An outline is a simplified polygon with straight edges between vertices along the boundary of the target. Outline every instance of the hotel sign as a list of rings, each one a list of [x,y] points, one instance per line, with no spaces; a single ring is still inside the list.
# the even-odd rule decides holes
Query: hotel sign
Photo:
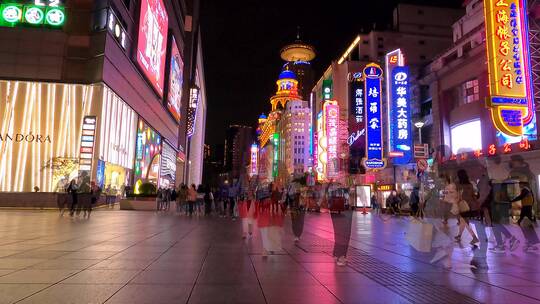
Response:
[[[493,122],[497,129],[508,136],[521,136],[523,132],[523,126],[528,124],[534,118],[534,113],[528,41],[528,31],[525,2],[524,0],[485,0],[484,2],[489,79],[490,96],[487,100],[487,105],[490,109]]]
[[[365,81],[365,95],[366,131],[366,157],[361,161],[366,169],[375,171],[384,169],[386,166],[386,161],[383,157],[382,118],[382,98],[381,93],[383,72],[380,66],[374,63],[370,63],[365,68],[363,73]]]

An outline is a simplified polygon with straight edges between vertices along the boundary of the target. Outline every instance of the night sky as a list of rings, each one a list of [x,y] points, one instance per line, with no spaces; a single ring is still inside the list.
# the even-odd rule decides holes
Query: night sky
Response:
[[[462,0],[420,0],[410,1],[388,0],[352,0],[324,1],[302,0],[277,1],[245,0],[224,1],[220,0],[201,0],[201,23],[203,50],[208,106],[206,133],[206,143],[212,144],[223,143],[227,126],[231,124],[239,124],[255,126],[258,115],[269,112],[270,107],[269,98],[275,93],[276,87],[275,82],[283,64],[279,54],[280,48],[296,39],[297,26],[301,27],[301,39],[315,46],[318,55],[312,62],[316,72],[315,79],[319,79],[332,60],[337,59],[346,49],[358,33],[369,31],[375,22],[377,29],[391,27],[393,7],[398,3],[408,3],[460,7]]]

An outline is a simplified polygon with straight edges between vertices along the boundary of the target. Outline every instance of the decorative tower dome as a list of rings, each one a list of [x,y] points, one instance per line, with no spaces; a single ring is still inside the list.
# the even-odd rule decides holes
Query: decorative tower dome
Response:
[[[316,55],[315,48],[311,45],[304,42],[300,39],[300,29],[298,26],[297,31],[296,41],[283,47],[280,52],[280,55],[283,60],[289,62],[301,61],[308,62],[314,59]]]
[[[278,106],[279,107],[284,109],[288,101],[293,100],[301,99],[298,93],[298,82],[296,78],[296,74],[292,71],[288,70],[287,66],[280,74],[276,83],[277,85],[277,92],[270,100],[272,107],[272,111],[278,110]]]

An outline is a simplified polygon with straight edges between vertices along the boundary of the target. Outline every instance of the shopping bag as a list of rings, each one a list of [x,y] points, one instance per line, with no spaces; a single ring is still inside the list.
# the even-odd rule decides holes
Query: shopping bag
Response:
[[[406,236],[406,238],[410,245],[418,251],[423,252],[431,252],[431,247],[433,235],[433,225],[429,223],[419,220],[411,220]]]

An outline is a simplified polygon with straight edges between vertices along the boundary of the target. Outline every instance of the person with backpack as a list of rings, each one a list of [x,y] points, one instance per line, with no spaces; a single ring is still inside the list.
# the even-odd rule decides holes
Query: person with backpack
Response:
[[[527,178],[522,178],[519,183],[519,186],[521,190],[520,194],[518,196],[511,200],[511,203],[521,201],[521,210],[520,217],[516,224],[520,226],[526,241],[523,251],[528,252],[536,251],[538,248],[535,246],[540,242],[534,228],[533,224],[537,222],[533,214],[533,207],[535,200],[532,190],[531,191]],[[527,217],[532,224],[528,227],[524,227],[520,225],[525,217]]]

